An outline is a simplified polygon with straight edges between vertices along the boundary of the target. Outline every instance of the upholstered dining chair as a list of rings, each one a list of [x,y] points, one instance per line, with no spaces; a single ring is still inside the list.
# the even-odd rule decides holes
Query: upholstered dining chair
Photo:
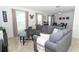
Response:
[[[22,39],[23,41],[23,46],[24,44],[26,39],[28,39],[27,32],[28,31],[23,30],[22,32],[21,30],[19,34],[20,38],[20,43],[21,41]]]

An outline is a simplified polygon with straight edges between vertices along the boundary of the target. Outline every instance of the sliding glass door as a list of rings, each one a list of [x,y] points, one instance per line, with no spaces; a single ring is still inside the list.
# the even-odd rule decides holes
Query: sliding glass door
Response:
[[[37,14],[37,24],[42,25],[43,23],[42,18],[43,20],[43,16],[41,14]]]
[[[51,25],[51,16],[49,16],[48,19],[48,24]]]
[[[26,29],[26,21],[25,16],[25,12],[21,11],[16,11],[16,17],[17,25],[17,29],[18,33],[21,31]]]

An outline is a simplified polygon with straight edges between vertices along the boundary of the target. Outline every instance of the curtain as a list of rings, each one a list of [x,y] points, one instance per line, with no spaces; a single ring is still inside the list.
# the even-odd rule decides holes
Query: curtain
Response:
[[[14,9],[12,9],[12,13],[13,25],[13,32],[14,36],[17,36],[18,31],[17,30],[17,26],[16,15],[16,10]]]
[[[36,25],[38,24],[38,18],[37,17],[38,17],[36,12]]]
[[[47,15],[47,22],[49,25],[49,15]]]
[[[36,14],[36,26],[38,24],[43,25],[43,18],[44,18],[43,14],[37,13]]]
[[[17,21],[16,14],[16,10],[14,9],[12,9],[12,13],[13,23],[13,32],[14,36],[17,36],[18,34]],[[28,12],[24,11],[25,13],[25,18],[26,20],[25,19],[26,28],[27,30],[28,26]]]
[[[55,21],[55,15],[52,15],[51,18],[51,26]]]
[[[42,16],[42,25],[44,25],[44,23],[43,22],[45,17],[43,13]]]
[[[28,12],[25,11],[25,15],[26,23],[26,30],[28,27],[29,22],[28,17]]]

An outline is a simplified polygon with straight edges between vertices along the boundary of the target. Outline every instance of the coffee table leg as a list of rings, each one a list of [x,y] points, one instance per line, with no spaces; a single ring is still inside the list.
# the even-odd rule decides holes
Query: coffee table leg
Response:
[[[24,36],[23,38],[23,46],[25,42],[24,40]]]

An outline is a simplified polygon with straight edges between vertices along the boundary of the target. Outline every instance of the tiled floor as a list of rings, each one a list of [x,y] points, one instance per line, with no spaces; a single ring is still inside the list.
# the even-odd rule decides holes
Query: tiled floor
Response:
[[[9,52],[34,52],[34,51],[33,48],[34,50],[33,45],[33,41],[31,40],[26,40],[26,42],[23,46],[22,41],[20,42],[19,38],[12,38],[8,40],[9,47],[8,45]],[[70,48],[69,48],[68,52],[79,52],[79,39],[72,39],[72,43]]]

